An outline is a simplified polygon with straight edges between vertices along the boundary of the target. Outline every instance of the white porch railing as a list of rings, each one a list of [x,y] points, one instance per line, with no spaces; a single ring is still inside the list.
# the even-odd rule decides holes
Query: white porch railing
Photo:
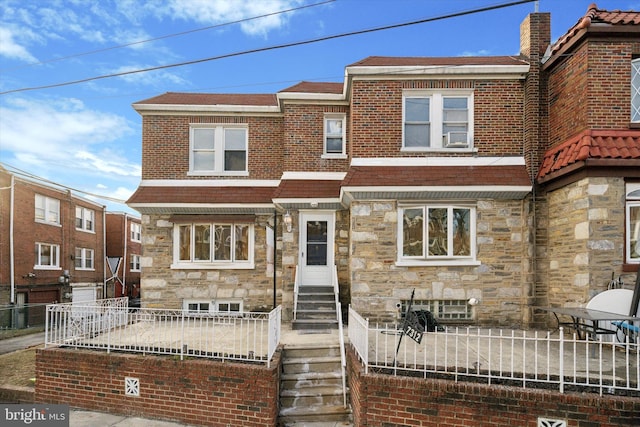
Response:
[[[294,275],[294,291],[293,316],[293,320],[297,320],[297,305],[299,290],[299,283],[298,268],[296,265]]]
[[[277,307],[269,313],[214,314],[189,312],[184,310],[152,309],[143,308],[130,311],[125,304],[106,304],[97,300],[95,304],[48,304],[45,331],[45,346],[67,346],[114,351],[138,352],[146,354],[164,354],[179,355],[181,360],[186,356],[266,363],[268,367],[280,341],[281,325],[281,306]]]
[[[442,332],[425,332],[420,345],[406,336],[397,347],[401,331],[394,325],[372,326],[350,307],[348,331],[350,342],[364,365],[366,373],[371,369],[393,375],[404,374],[419,375],[432,378],[449,378],[456,381],[466,380],[515,385],[523,387],[557,387],[560,393],[570,389],[608,394],[622,393],[640,395],[640,340],[614,345],[596,340],[582,340],[562,329],[554,333],[543,331],[510,331],[475,328],[448,328]]]
[[[342,392],[343,390],[343,404],[346,409],[347,406],[346,379],[346,358],[344,337],[341,306],[339,299],[339,285],[337,271],[337,266],[334,266],[332,278],[335,300],[338,329],[339,340],[341,360]]]

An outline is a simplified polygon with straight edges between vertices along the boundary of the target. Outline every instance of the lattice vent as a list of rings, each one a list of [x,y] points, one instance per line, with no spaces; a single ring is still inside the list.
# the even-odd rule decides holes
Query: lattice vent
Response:
[[[139,378],[125,377],[125,395],[130,396],[139,396],[140,394],[140,387]]]
[[[551,419],[543,418],[538,418],[538,422],[537,426],[540,427],[567,427],[567,422],[564,420]]]

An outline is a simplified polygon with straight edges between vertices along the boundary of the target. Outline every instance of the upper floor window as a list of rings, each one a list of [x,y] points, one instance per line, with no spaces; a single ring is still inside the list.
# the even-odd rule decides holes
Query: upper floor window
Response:
[[[448,262],[475,262],[475,231],[476,216],[474,207],[443,205],[409,206],[401,207],[399,211],[398,249],[400,262],[419,262],[423,261]]]
[[[56,269],[60,267],[60,249],[59,245],[44,243],[37,242],[35,247],[36,253],[35,268],[44,269]]]
[[[60,200],[36,194],[35,197],[35,221],[40,222],[59,225],[60,223]]]
[[[130,226],[131,231],[130,232],[131,240],[136,242],[140,242],[141,240],[141,224],[132,222]]]
[[[626,228],[626,263],[640,263],[640,183],[628,183],[626,186]]]
[[[471,91],[447,91],[443,92],[417,91],[404,92],[403,124],[403,151],[455,150],[472,149],[473,136],[473,95]]]
[[[94,270],[94,250],[87,248],[75,248],[75,268],[78,270]]]
[[[79,230],[90,231],[95,231],[95,213],[93,210],[77,206],[76,209],[75,227]]]
[[[140,259],[141,261],[141,256],[136,254],[132,254],[130,258],[130,270],[133,271],[137,272],[141,270]]]
[[[632,65],[631,76],[631,122],[640,122],[640,57],[632,60],[631,67]]]
[[[323,157],[346,157],[346,137],[345,114],[327,114],[324,118],[324,148]]]
[[[244,127],[230,126],[192,125],[190,131],[190,173],[197,175],[247,175],[248,130]]]
[[[178,268],[253,268],[253,224],[229,224],[199,223],[197,224],[184,224],[176,225],[174,232],[174,266]]]

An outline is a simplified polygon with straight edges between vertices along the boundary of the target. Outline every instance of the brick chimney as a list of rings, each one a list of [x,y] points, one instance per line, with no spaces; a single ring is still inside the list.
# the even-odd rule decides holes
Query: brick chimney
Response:
[[[529,63],[530,67],[525,83],[525,99],[524,154],[528,172],[532,180],[535,178],[543,154],[546,148],[548,139],[548,118],[547,85],[546,78],[541,73],[541,60],[550,42],[550,24],[551,18],[549,13],[536,13],[527,16],[520,26],[520,56]]]

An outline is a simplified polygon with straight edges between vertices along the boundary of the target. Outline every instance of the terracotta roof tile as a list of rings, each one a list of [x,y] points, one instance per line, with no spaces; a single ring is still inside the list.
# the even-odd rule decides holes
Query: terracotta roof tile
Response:
[[[237,105],[260,106],[277,106],[278,102],[275,94],[220,94],[198,93],[185,93],[167,92],[167,93],[134,103],[137,104],[151,104],[184,105]]]
[[[356,186],[475,186],[508,185],[525,186],[532,185],[524,165],[513,165],[501,166],[411,166],[407,167],[387,166],[356,166],[351,168],[344,180],[342,185],[347,187]]]
[[[615,10],[610,11],[599,9],[594,2],[588,8],[586,14],[578,20],[578,22],[571,28],[551,46],[551,53],[556,52],[566,45],[571,43],[578,33],[589,28],[594,24],[607,24],[612,26],[629,25],[640,25],[640,12],[631,10],[627,11]]]
[[[342,94],[343,90],[343,83],[327,82],[310,82],[304,81],[285,89],[279,92],[313,93],[323,93],[338,94]]]
[[[371,56],[348,66],[350,67],[365,66],[451,66],[474,65],[486,65],[490,66],[501,65],[528,65],[528,63],[520,58],[515,56],[478,56],[474,57],[470,56],[450,57],[393,57]]]
[[[592,159],[631,159],[640,160],[640,130],[585,130],[559,145],[548,150],[544,155],[538,175],[538,180],[551,173],[581,161]]]
[[[223,204],[232,203],[271,203],[273,193],[276,187],[204,187],[164,186],[160,187],[146,186],[140,186],[126,203],[133,204],[162,203],[172,204],[191,203]]]
[[[340,197],[341,181],[337,180],[282,180],[279,187],[275,192],[273,196],[274,199],[292,198],[336,198]]]

